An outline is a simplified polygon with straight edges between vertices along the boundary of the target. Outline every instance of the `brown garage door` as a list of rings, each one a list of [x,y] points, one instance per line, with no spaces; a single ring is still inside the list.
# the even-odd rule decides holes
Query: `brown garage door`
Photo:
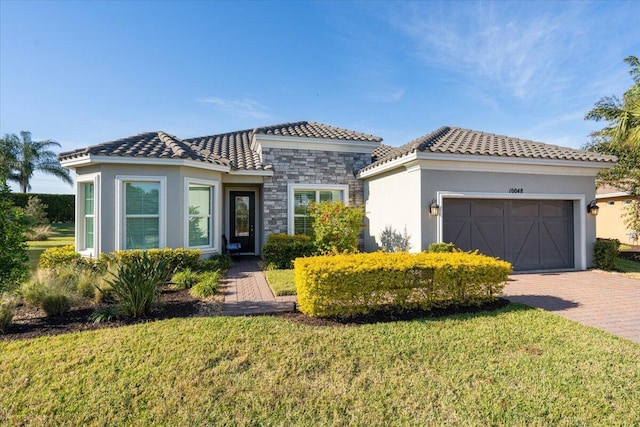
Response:
[[[573,205],[573,201],[551,200],[500,200],[478,199],[443,199],[443,242],[452,242],[458,247],[464,250],[478,250],[484,254],[501,258],[512,263],[515,271],[574,268]]]

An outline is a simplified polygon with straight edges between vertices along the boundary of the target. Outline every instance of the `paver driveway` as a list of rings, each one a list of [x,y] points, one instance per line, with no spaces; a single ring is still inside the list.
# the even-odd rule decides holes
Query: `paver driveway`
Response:
[[[567,318],[640,343],[640,279],[629,278],[619,274],[596,271],[582,271],[576,272],[525,274],[512,275],[502,295],[512,301],[547,310]]]

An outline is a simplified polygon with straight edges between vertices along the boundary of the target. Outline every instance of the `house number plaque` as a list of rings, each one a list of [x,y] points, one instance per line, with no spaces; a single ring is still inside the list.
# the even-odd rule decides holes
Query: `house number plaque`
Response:
[[[524,192],[523,188],[510,188],[508,192],[511,193],[518,193],[516,194],[524,193]]]

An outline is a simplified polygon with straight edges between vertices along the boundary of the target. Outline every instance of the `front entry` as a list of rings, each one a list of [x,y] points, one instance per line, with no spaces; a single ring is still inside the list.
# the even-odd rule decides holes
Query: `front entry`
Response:
[[[250,191],[230,191],[230,209],[229,216],[230,232],[229,243],[238,243],[242,246],[239,252],[244,253],[255,253],[255,193]]]

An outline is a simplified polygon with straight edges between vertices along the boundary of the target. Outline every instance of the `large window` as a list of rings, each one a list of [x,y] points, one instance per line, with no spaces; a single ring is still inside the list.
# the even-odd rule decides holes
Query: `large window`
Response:
[[[309,206],[313,203],[326,201],[333,202],[339,201],[346,202],[348,190],[348,186],[344,185],[313,186],[309,185],[294,185],[289,186],[289,198],[290,202],[289,213],[289,234],[301,234],[310,235],[312,232],[312,221],[309,210]]]
[[[199,248],[205,252],[215,251],[216,241],[215,237],[219,219],[215,211],[218,183],[215,181],[209,181],[191,178],[186,178],[184,187],[185,195],[185,210],[184,247]]]
[[[189,247],[207,246],[211,246],[212,216],[212,187],[203,185],[189,185],[188,192],[188,227]]]
[[[117,177],[119,197],[121,205],[121,219],[118,225],[118,230],[119,241],[116,245],[118,249],[144,249],[161,248],[165,246],[165,228],[164,224],[165,208],[164,197],[165,177]]]

